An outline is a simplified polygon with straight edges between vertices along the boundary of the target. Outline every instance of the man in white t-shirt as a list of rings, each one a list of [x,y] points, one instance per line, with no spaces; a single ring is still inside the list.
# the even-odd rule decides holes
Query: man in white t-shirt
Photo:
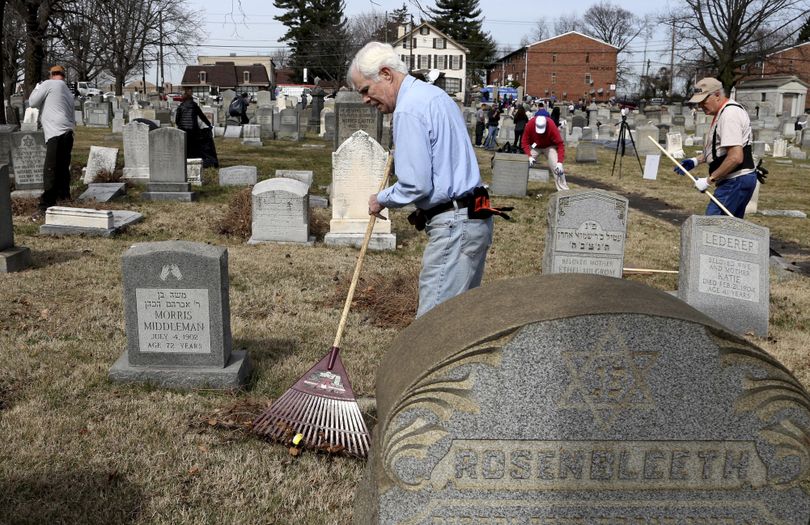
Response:
[[[708,77],[698,81],[694,90],[694,95],[688,103],[696,103],[706,114],[714,117],[710,128],[704,140],[703,152],[696,157],[682,161],[681,166],[690,171],[702,163],[708,163],[709,176],[697,179],[694,186],[703,193],[712,184],[717,185],[713,195],[736,217],[743,218],[746,206],[751,198],[756,187],[757,177],[751,147],[752,134],[750,121],[747,111],[741,105],[726,97],[722,84],[717,79]],[[714,202],[710,202],[706,210],[706,215],[723,215],[724,213]],[[675,172],[683,175],[680,169],[676,167]]]

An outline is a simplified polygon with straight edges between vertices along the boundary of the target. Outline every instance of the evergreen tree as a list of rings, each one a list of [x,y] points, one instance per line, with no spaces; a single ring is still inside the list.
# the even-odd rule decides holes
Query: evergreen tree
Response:
[[[437,0],[435,8],[429,8],[432,24],[464,47],[468,48],[470,52],[467,58],[467,66],[468,76],[477,79],[484,74],[485,66],[491,63],[495,58],[497,49],[494,41],[490,35],[482,29],[481,10],[479,6],[479,0]]]
[[[799,31],[799,35],[797,39],[797,44],[801,44],[810,41],[810,15],[807,19]]]
[[[279,40],[288,43],[290,50],[289,64],[295,72],[296,80],[303,81],[303,69],[308,69],[309,81],[316,76],[324,79],[339,80],[344,78],[348,62],[347,34],[343,0],[274,0],[274,6],[284,11],[283,15],[273,17],[284,24],[289,29]]]

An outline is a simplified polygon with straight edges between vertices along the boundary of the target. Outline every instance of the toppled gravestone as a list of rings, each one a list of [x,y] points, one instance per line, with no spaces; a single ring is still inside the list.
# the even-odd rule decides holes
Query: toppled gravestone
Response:
[[[810,398],[799,382],[767,352],[724,330],[720,325],[676,298],[639,283],[593,275],[546,275],[505,281],[471,291],[442,304],[404,330],[382,361],[377,378],[378,422],[365,477],[356,494],[355,523],[448,524],[499,523],[528,525],[655,524],[806,524],[810,515],[810,496],[805,492],[810,471]]]

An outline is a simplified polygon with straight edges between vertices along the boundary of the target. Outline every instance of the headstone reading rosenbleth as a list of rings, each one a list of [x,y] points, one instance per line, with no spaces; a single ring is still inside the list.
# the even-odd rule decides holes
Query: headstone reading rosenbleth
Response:
[[[29,267],[32,263],[30,251],[27,247],[14,246],[14,239],[9,180],[9,168],[8,164],[0,164],[0,273],[8,273],[23,270]]]
[[[694,215],[688,218],[681,227],[681,243],[678,297],[741,335],[751,331],[762,338],[768,335],[769,306],[769,229],[734,217]]]
[[[181,388],[205,387],[227,389],[238,388],[246,382],[251,366],[246,351],[232,351],[229,298],[228,255],[226,248],[185,241],[164,241],[133,245],[123,256],[123,286],[127,341],[127,348],[109,372],[113,381],[151,382],[164,387]]]
[[[355,496],[354,523],[429,525],[443,524],[599,525],[713,525],[808,524],[810,499],[805,491],[810,477],[810,398],[800,382],[765,351],[725,331],[716,322],[671,295],[635,282],[592,275],[540,276],[496,282],[447,301],[413,323],[401,333],[381,362],[377,377],[377,423],[365,476]]]
[[[543,258],[543,273],[588,273],[621,278],[623,269],[623,259],[627,225],[628,201],[625,197],[600,190],[586,190],[582,191],[557,192],[549,197],[548,226]]]

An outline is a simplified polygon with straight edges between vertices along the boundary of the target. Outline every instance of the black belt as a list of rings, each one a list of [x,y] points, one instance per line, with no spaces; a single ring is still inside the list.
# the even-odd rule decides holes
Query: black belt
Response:
[[[472,194],[458,199],[453,199],[444,203],[435,206],[426,210],[421,210],[421,215],[423,215],[426,220],[430,220],[434,216],[457,207],[458,209],[467,208],[474,200]]]

